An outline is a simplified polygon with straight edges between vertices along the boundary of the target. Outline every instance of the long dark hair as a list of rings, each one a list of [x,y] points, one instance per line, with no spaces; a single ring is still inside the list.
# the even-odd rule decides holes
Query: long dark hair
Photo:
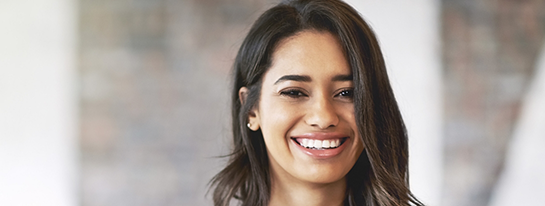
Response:
[[[252,131],[246,127],[249,112],[259,104],[262,77],[271,64],[271,57],[279,41],[305,30],[329,32],[338,38],[343,48],[352,72],[354,84],[354,102],[356,123],[365,148],[352,169],[347,175],[347,194],[345,205],[389,206],[406,205],[422,205],[411,193],[408,186],[408,146],[406,130],[389,82],[382,54],[373,31],[353,8],[339,0],[296,0],[283,2],[262,14],[249,31],[240,48],[234,64],[234,85],[231,92],[232,104],[232,127],[234,148],[227,166],[211,180],[214,204],[218,206],[228,206],[233,199],[238,199],[243,206],[267,205],[270,199],[271,184],[267,152],[261,131]],[[248,95],[243,105],[239,100],[239,91],[241,87],[248,87]]]

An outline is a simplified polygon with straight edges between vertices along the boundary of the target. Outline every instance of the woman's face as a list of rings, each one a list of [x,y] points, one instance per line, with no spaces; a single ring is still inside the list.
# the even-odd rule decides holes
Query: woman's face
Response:
[[[280,178],[286,180],[298,180],[311,183],[331,183],[344,181],[344,177],[354,165],[363,149],[363,144],[360,139],[354,117],[353,86],[351,71],[340,44],[334,36],[327,32],[303,31],[280,42],[273,55],[272,65],[264,75],[259,105],[254,109],[249,118],[252,131],[261,128],[270,161],[270,166],[273,178]],[[241,92],[242,96],[246,90],[242,88]]]

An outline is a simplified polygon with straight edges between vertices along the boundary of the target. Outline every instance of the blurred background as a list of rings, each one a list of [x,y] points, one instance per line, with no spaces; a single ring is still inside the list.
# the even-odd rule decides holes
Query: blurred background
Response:
[[[277,4],[277,0],[0,0],[0,205],[43,205],[62,206],[85,205],[212,205],[207,183],[226,164],[226,158],[217,158],[230,152],[229,99],[230,69],[239,46],[253,22],[265,10]],[[545,192],[545,85],[545,2],[540,0],[416,0],[412,1],[346,0],[358,10],[376,32],[385,56],[391,81],[408,128],[410,143],[410,173],[411,187],[416,196],[429,205],[464,206],[544,205],[541,200]]]

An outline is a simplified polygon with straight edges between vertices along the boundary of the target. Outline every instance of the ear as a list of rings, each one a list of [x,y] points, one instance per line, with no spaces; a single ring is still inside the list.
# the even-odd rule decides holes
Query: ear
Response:
[[[238,94],[240,103],[242,104],[240,105],[244,105],[244,104],[246,101],[248,94],[248,90],[249,92],[248,88],[244,87],[241,87],[239,90]]]
[[[258,111],[255,106],[254,108],[251,109],[248,114],[248,123],[249,123],[248,127],[253,131],[257,131],[259,129],[260,125],[259,115]],[[239,94],[239,98],[241,105],[244,105],[246,102],[248,95],[249,92],[248,88],[245,87],[241,87],[238,94]]]

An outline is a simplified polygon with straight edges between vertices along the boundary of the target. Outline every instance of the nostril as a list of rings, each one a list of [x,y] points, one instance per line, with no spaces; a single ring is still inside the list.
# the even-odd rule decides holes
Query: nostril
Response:
[[[313,123],[309,124],[309,125],[318,129],[322,130],[334,127],[336,127],[336,124],[330,123]]]
[[[330,125],[322,126],[318,124],[314,124],[310,126],[312,126],[317,127],[321,129],[326,129],[331,127],[335,127],[335,125],[331,124]]]

